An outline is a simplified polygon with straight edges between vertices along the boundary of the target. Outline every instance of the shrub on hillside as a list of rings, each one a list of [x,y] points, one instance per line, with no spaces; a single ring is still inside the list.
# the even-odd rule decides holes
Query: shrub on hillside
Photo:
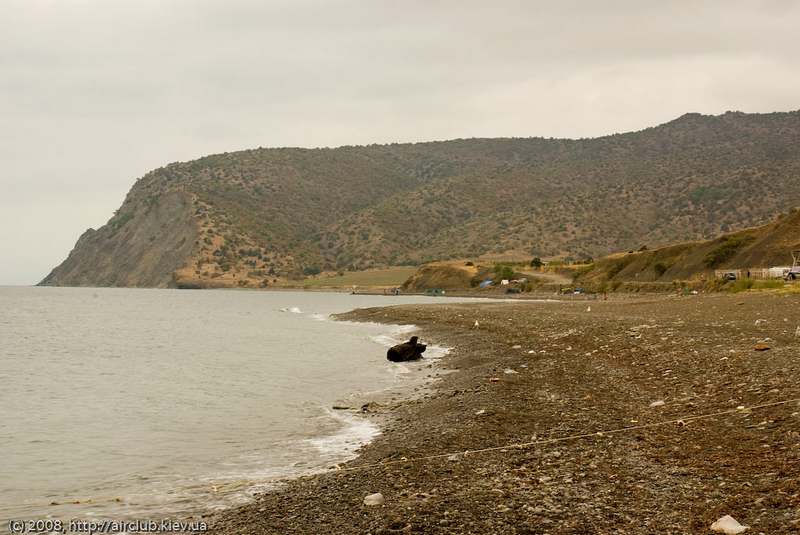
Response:
[[[726,236],[720,240],[720,245],[708,253],[704,258],[704,265],[708,268],[714,268],[733,257],[742,247],[752,240],[752,237],[746,236]]]
[[[608,269],[607,274],[607,279],[613,279],[617,275],[627,266],[627,262],[623,258],[618,260],[614,261]]]
[[[515,278],[515,273],[512,267],[508,265],[503,264],[499,264],[494,267],[495,278],[494,276],[495,283],[503,279],[510,280]]]

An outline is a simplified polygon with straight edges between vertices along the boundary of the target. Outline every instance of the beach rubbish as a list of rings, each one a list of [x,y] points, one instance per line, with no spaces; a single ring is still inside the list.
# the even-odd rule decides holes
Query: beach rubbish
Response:
[[[486,413],[486,410],[484,409],[482,409],[475,412],[475,415],[482,415]]]
[[[762,342],[755,344],[754,349],[756,351],[766,351],[771,349],[769,345],[765,343]]]
[[[334,410],[348,410],[352,407],[341,405],[333,405],[332,408]]]
[[[512,349],[521,349],[522,347],[521,345],[517,344],[512,346]]]
[[[663,400],[656,400],[658,401],[654,401],[648,406],[651,408],[653,408],[665,405],[665,401]]]
[[[376,493],[365,496],[363,500],[364,505],[370,506],[381,505],[385,504],[385,497],[380,493]]]
[[[500,378],[496,377],[493,377],[489,378],[489,380],[490,382],[495,383],[500,381]]]
[[[728,535],[736,535],[742,533],[750,528],[741,524],[730,515],[725,515],[713,523],[710,528],[713,531],[717,533],[722,533]]]
[[[591,312],[591,306],[587,306],[586,312]]]
[[[517,374],[520,373],[510,368],[506,368],[504,371],[505,374]]]
[[[755,322],[755,326],[759,326],[767,323],[767,320],[763,319],[756,319]]]
[[[475,320],[473,327],[474,328],[476,329],[479,328],[479,321],[477,320]]]
[[[376,402],[372,401],[362,405],[360,409],[361,413],[369,413],[380,412],[382,406]]]

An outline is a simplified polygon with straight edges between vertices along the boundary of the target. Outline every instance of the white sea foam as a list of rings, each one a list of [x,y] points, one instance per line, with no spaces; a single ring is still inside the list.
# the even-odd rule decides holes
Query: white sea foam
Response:
[[[415,324],[406,324],[404,325],[396,325],[392,327],[392,332],[398,334],[404,334],[412,332],[417,330],[418,328]]]
[[[453,348],[437,345],[429,345],[424,355],[425,360],[438,360],[447,355]]]
[[[389,348],[401,342],[396,337],[389,334],[381,334],[379,335],[370,336],[370,340],[383,347]]]
[[[416,331],[418,328],[416,325],[410,324],[408,325],[398,325],[392,326],[388,332],[370,337],[372,341],[380,345],[388,348],[401,343],[407,341],[407,335],[412,332]]]
[[[307,443],[315,447],[325,459],[334,459],[340,463],[355,458],[357,450],[370,442],[380,434],[380,430],[377,425],[364,418],[340,411],[326,410],[328,415],[341,423],[342,427],[338,432],[325,436],[306,440]]]
[[[408,368],[408,367],[401,363],[389,363],[389,369],[392,374],[397,377],[411,373],[412,370]]]

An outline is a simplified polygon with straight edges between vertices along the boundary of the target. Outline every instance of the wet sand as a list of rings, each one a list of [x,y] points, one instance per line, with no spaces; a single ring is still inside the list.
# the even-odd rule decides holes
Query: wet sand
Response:
[[[366,309],[343,315],[342,319],[417,324],[422,340],[455,348],[439,365],[455,371],[441,375],[431,390],[412,400],[391,399],[369,405],[363,417],[383,422],[383,433],[342,470],[296,479],[246,505],[212,518],[213,533],[554,533],[710,533],[710,523],[727,513],[752,528],[747,533],[800,533],[800,404],[796,401],[753,410],[736,408],[800,399],[800,295],[741,294],[631,299],[597,302],[443,304]],[[385,506],[363,506],[364,495],[382,492]],[[759,342],[771,347],[766,351],[753,350]],[[523,448],[502,446],[534,442]],[[691,417],[720,413],[707,419]]]

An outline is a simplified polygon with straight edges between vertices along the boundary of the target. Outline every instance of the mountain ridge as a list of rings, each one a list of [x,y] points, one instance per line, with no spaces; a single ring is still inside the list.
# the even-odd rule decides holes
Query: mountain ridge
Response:
[[[189,287],[264,286],[324,270],[362,269],[390,265],[413,265],[441,259],[505,252],[542,256],[599,256],[645,243],[657,245],[706,237],[765,222],[777,213],[800,204],[800,153],[800,111],[765,114],[728,113],[712,116],[689,113],[661,125],[633,132],[581,139],[525,138],[480,138],[328,148],[263,148],[216,154],[159,168],[137,180],[119,210],[89,241],[80,239],[68,258],[41,282],[48,285],[181,286]],[[176,192],[185,202],[175,202]],[[123,260],[113,260],[126,250]]]

